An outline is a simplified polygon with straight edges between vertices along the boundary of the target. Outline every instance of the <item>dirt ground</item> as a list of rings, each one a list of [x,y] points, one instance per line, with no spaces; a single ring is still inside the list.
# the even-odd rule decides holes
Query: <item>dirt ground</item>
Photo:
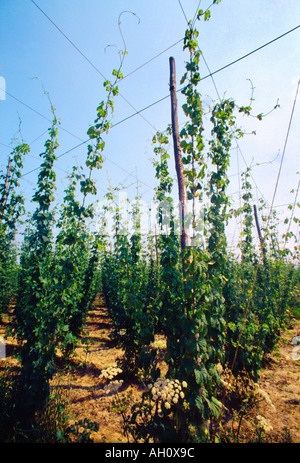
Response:
[[[119,413],[108,409],[116,398],[116,393],[105,390],[105,383],[100,377],[101,371],[116,364],[118,358],[122,357],[122,351],[116,348],[109,336],[111,330],[110,321],[103,299],[99,297],[95,301],[89,313],[87,321],[87,331],[92,342],[85,346],[79,346],[76,351],[76,356],[71,367],[56,374],[53,383],[64,391],[68,401],[71,419],[73,423],[86,418],[99,424],[99,431],[91,433],[94,443],[123,443],[128,442],[123,433],[122,419]],[[297,349],[291,342],[293,337],[300,334],[300,321],[298,320],[291,328],[281,333],[281,340],[278,346],[269,358],[267,364],[261,372],[258,384],[261,391],[261,400],[252,417],[256,414],[260,414],[270,422],[272,428],[268,433],[276,438],[288,429],[292,443],[300,443],[300,345]],[[138,401],[145,389],[139,385],[124,382],[117,395],[127,400],[129,410],[131,405]],[[6,360],[0,360],[0,369],[8,362],[15,365],[17,361],[12,356],[15,346],[14,340],[7,338],[6,343]],[[157,345],[163,354],[164,349],[163,340],[159,339]],[[5,322],[0,328],[0,337],[4,334]]]

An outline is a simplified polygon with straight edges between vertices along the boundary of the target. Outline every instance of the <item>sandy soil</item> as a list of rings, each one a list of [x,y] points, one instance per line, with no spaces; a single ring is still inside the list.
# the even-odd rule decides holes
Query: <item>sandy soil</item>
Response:
[[[89,313],[87,321],[87,331],[92,342],[87,346],[79,346],[76,351],[76,356],[72,364],[71,368],[58,372],[54,380],[54,384],[63,390],[68,398],[71,417],[71,423],[87,418],[99,424],[99,431],[92,434],[93,441],[112,443],[127,442],[127,438],[123,435],[122,419],[119,413],[107,409],[117,397],[114,392],[107,393],[104,387],[106,383],[99,377],[103,369],[116,365],[117,359],[122,356],[122,351],[116,348],[109,336],[111,330],[110,321],[103,299],[99,296],[94,303]],[[295,347],[290,343],[293,337],[300,334],[300,320],[290,329],[281,334],[282,338],[276,350],[269,356],[267,365],[261,372],[258,384],[263,393],[262,399],[251,415],[251,420],[258,413],[262,415],[271,423],[272,430],[268,433],[276,439],[283,433],[285,428],[289,431],[292,442],[300,443],[300,359],[300,348],[295,353]],[[118,393],[119,397],[126,398],[129,410],[132,405],[139,400],[144,390],[141,385],[132,384],[125,381]],[[8,362],[15,365],[17,361],[11,356],[16,346],[13,339],[7,339],[6,346],[6,360],[0,360],[0,369]],[[0,328],[0,336],[3,336],[5,323]],[[162,340],[158,340],[163,354]],[[254,425],[249,420],[249,426]]]
[[[273,435],[282,433],[286,428],[290,433],[293,442],[300,443],[300,346],[296,347],[291,344],[293,337],[300,335],[300,325],[299,320],[292,328],[286,331],[281,334],[282,338],[276,350],[269,357],[269,363],[260,373],[260,378],[258,382],[261,389],[267,393],[268,397],[260,403],[260,408],[259,413],[269,420],[273,428]]]

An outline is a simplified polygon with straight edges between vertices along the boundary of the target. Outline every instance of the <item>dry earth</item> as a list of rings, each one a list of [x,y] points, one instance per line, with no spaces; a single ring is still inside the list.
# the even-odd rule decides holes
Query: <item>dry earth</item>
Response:
[[[108,393],[104,389],[105,384],[99,377],[103,369],[116,365],[117,359],[122,356],[122,351],[116,348],[109,336],[111,330],[110,321],[103,299],[99,297],[95,301],[89,313],[87,321],[87,330],[91,343],[78,347],[76,352],[76,356],[70,368],[61,371],[55,376],[54,384],[66,393],[72,423],[86,418],[99,424],[99,431],[91,434],[94,442],[118,443],[127,442],[127,438],[123,435],[122,419],[119,413],[107,409],[116,398],[116,393]],[[292,443],[300,443],[300,359],[300,346],[297,352],[291,342],[293,337],[300,334],[300,321],[298,320],[292,327],[281,334],[281,340],[275,351],[269,356],[267,364],[260,373],[259,386],[264,392],[266,399],[260,401],[257,408],[251,415],[251,421],[258,412],[269,420],[273,428],[269,433],[275,440],[288,429]],[[119,392],[119,397],[126,397],[129,407],[139,400],[144,389],[139,385],[124,382]],[[13,339],[8,338],[6,342],[6,360],[0,360],[0,372],[6,363],[16,364],[17,362],[12,355],[16,346]],[[5,324],[9,322],[6,320],[0,327],[0,337],[4,334]],[[253,426],[253,422],[248,422],[249,426]],[[163,345],[160,350],[163,354]]]

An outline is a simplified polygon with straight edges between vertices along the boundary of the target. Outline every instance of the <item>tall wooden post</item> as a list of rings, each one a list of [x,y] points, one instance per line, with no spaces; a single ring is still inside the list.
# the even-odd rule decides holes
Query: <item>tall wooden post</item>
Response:
[[[177,172],[178,185],[179,201],[181,208],[181,248],[182,250],[189,245],[189,237],[186,228],[186,224],[185,219],[187,216],[188,209],[187,208],[187,194],[185,178],[184,176],[179,134],[178,119],[177,103],[176,86],[176,80],[175,59],[172,57],[169,58],[170,70],[170,84],[171,106],[171,114],[172,128],[174,151],[176,174]]]

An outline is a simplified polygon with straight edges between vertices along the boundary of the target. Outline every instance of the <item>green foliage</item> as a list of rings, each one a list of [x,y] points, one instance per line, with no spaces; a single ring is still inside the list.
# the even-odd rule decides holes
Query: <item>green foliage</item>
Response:
[[[189,50],[190,56],[182,82],[187,82],[182,92],[187,98],[183,108],[188,120],[181,133],[184,169],[188,191],[188,198],[192,203],[192,235],[193,239],[199,217],[194,206],[204,198],[204,191],[210,201],[204,211],[206,223],[203,227],[204,236],[201,241],[180,251],[181,266],[176,257],[174,266],[167,257],[175,254],[170,252],[170,246],[175,245],[175,241],[162,239],[163,244],[166,245],[166,262],[162,251],[162,275],[164,271],[170,276],[174,286],[163,286],[162,297],[162,304],[168,312],[165,318],[169,325],[166,329],[169,371],[172,376],[187,380],[188,386],[187,394],[188,408],[187,414],[192,422],[200,422],[218,414],[219,406],[216,395],[220,378],[216,366],[222,359],[225,323],[223,316],[224,309],[223,296],[224,275],[226,259],[226,241],[225,237],[226,209],[228,202],[225,190],[228,182],[226,171],[228,167],[231,132],[234,121],[233,115],[234,105],[230,100],[222,102],[213,108],[211,120],[213,126],[209,152],[205,155],[203,115],[201,97],[196,87],[200,80],[199,67],[200,52],[197,41],[198,32],[190,27],[186,32],[184,48]],[[207,173],[209,161],[213,169],[209,177]],[[176,282],[181,274],[182,288]],[[165,276],[162,281],[170,283]]]
[[[153,354],[147,348],[154,338],[154,328],[155,318],[150,310],[154,279],[153,274],[153,264],[149,265],[143,257],[141,252],[142,248],[141,237],[139,231],[140,227],[139,208],[138,201],[134,204],[131,212],[136,231],[130,235],[122,227],[122,220],[120,208],[114,201],[113,195],[111,193],[111,209],[114,213],[115,223],[114,227],[115,232],[112,252],[106,250],[103,261],[102,272],[103,289],[112,319],[114,328],[112,336],[124,350],[124,357],[119,363],[126,375],[138,376],[138,372],[142,367],[146,370],[150,367]]]
[[[133,408],[132,424],[136,439],[147,441],[153,436],[161,442],[169,432],[176,439],[196,439],[195,432],[207,439],[204,429],[206,420],[218,421],[221,411],[221,366],[229,368],[235,377],[245,376],[256,380],[265,354],[273,348],[286,311],[289,290],[287,284],[294,270],[283,262],[279,264],[274,255],[263,253],[262,265],[254,247],[252,199],[249,170],[244,175],[242,209],[233,212],[237,216],[242,216],[242,229],[240,246],[241,259],[227,253],[226,226],[231,212],[227,189],[229,182],[227,174],[232,139],[244,136],[236,124],[236,111],[250,115],[251,107],[237,108],[232,100],[223,100],[213,106],[211,113],[211,137],[206,148],[204,139],[203,108],[197,86],[200,80],[199,63],[201,54],[197,42],[198,32],[190,23],[184,39],[184,49],[189,51],[190,56],[181,84],[185,84],[182,92],[186,99],[183,109],[188,120],[180,134],[180,143],[188,196],[192,204],[192,213],[190,219],[192,245],[181,250],[172,194],[173,180],[169,173],[168,137],[170,128],[164,133],[158,132],[153,139],[155,156],[154,165],[158,183],[155,199],[159,202],[158,227],[153,244],[155,252],[156,295],[151,305],[148,320],[154,328],[165,335],[167,343],[166,361],[168,366],[167,376],[187,380],[186,405],[166,419],[152,413],[146,397]],[[135,252],[132,256],[132,242],[127,234],[120,233],[120,212],[115,208],[115,227],[114,250],[106,251],[104,262],[104,287],[115,328],[114,337],[125,350],[124,371],[134,371],[146,350],[147,342],[142,343],[135,328],[144,310],[143,301],[140,297],[147,280],[146,273],[139,273],[140,238],[134,236]],[[209,19],[210,12],[199,11],[199,18]],[[196,210],[196,204],[203,201],[203,216]],[[142,264],[147,270],[147,262],[154,262],[153,254]],[[158,323],[151,321],[151,316],[158,319]],[[271,233],[265,238],[273,240]]]
[[[98,262],[98,242],[97,237],[90,234],[85,220],[89,219],[93,214],[92,206],[84,207],[75,199],[77,182],[81,179],[81,175],[76,173],[77,169],[73,168],[73,172],[70,176],[70,183],[65,192],[66,194],[57,226],[59,231],[56,240],[54,256],[54,266],[52,302],[53,306],[60,306],[60,315],[58,339],[63,352],[67,357],[73,352],[79,338],[82,334],[86,313],[90,305],[93,294],[92,285]]]
[[[124,378],[153,383],[160,375],[155,336],[162,335],[166,340],[167,379],[187,384],[183,396],[171,407],[147,391],[128,416],[129,401],[118,398],[112,406],[122,414],[126,436],[131,435],[136,442],[209,442],[216,432],[222,410],[222,371],[227,370],[236,379],[257,380],[266,353],[272,350],[285,323],[288,307],[296,317],[299,312],[299,247],[289,225],[300,222],[294,214],[296,202],[289,207],[290,215],[284,223],[289,226],[283,237],[278,237],[276,214],[266,215],[263,201],[260,208],[263,238],[255,248],[253,205],[249,168],[242,176],[242,206],[236,210],[230,210],[228,169],[232,139],[244,135],[236,125],[236,112],[251,115],[251,106],[237,107],[232,99],[223,99],[212,106],[209,119],[210,135],[205,132],[202,101],[198,88],[201,78],[199,66],[201,55],[198,45],[198,32],[191,21],[185,34],[183,48],[189,55],[182,81],[186,122],[180,133],[180,144],[190,210],[185,220],[189,226],[189,245],[181,249],[179,218],[176,210],[168,149],[171,127],[153,137],[155,174],[157,182],[154,199],[158,205],[155,234],[143,235],[141,227],[141,203],[138,194],[128,213],[133,226],[130,232],[116,195],[120,188],[110,188],[101,218],[102,226],[100,233],[92,233],[90,227],[96,216],[95,203],[97,188],[94,171],[102,168],[105,135],[109,132],[118,82],[122,77],[121,69],[126,52],[122,53],[120,67],[112,72],[113,80],[104,82],[106,98],[97,105],[95,122],[87,129],[89,140],[84,169],[73,167],[63,201],[58,211],[54,208],[55,172],[58,122],[52,105],[53,120],[43,154],[35,192],[31,200],[36,208],[29,220],[19,253],[14,241],[24,209],[24,201],[18,190],[24,156],[29,152],[28,144],[18,144],[12,152],[8,171],[0,176],[0,315],[7,311],[14,297],[13,332],[20,342],[21,372],[10,380],[7,376],[0,376],[0,427],[2,440],[70,442],[91,442],[91,431],[97,431],[97,424],[84,420],[68,428],[59,418],[47,422],[50,415],[55,416],[50,385],[56,371],[56,357],[59,352],[67,360],[74,352],[79,340],[84,343],[86,315],[99,289],[104,293],[113,327],[111,337],[124,354],[118,361]],[[231,214],[240,219],[242,226],[237,256],[229,253],[226,238],[226,225]],[[107,232],[106,211],[113,216],[113,234]],[[198,10],[197,19],[210,20],[211,10]],[[286,244],[295,239],[294,253]],[[283,239],[284,247],[277,245]]]
[[[20,358],[22,367],[18,385],[20,399],[16,405],[19,415],[24,419],[32,420],[36,412],[43,409],[49,396],[50,390],[49,383],[55,372],[55,359],[58,348],[68,357],[74,349],[82,332],[87,311],[94,296],[93,287],[96,277],[98,261],[98,237],[89,234],[87,221],[94,216],[93,204],[87,205],[88,195],[97,193],[92,174],[93,170],[101,168],[102,162],[101,152],[104,148],[102,136],[109,128],[109,117],[113,108],[111,96],[115,94],[116,84],[119,77],[118,72],[115,82],[109,85],[107,101],[99,104],[95,125],[87,131],[93,142],[88,147],[86,166],[89,172],[87,178],[73,170],[57,224],[57,235],[54,241],[55,211],[53,207],[56,175],[53,167],[56,159],[55,152],[58,146],[57,135],[57,120],[52,103],[53,122],[49,130],[49,137],[45,144],[45,151],[41,155],[43,160],[39,172],[36,191],[31,201],[36,204],[36,209],[31,218],[25,234],[20,256],[20,269],[13,323],[13,332],[20,341]],[[81,205],[75,195],[79,180],[82,199]]]
[[[17,287],[17,273],[18,269],[17,260],[17,249],[14,241],[18,225],[20,224],[20,218],[24,211],[24,200],[21,194],[16,190],[19,186],[19,180],[23,163],[24,156],[29,152],[29,147],[25,142],[18,144],[12,151],[6,174],[1,173],[0,195],[1,199],[0,206],[0,300],[0,316],[7,311],[10,303],[15,294]]]
[[[19,386],[23,393],[22,401],[18,405],[25,415],[31,415],[43,407],[49,394],[49,381],[52,377],[54,370],[53,360],[55,348],[55,337],[57,326],[56,316],[50,301],[51,294],[52,242],[52,228],[54,217],[53,212],[50,208],[54,198],[53,193],[55,186],[55,174],[53,170],[53,166],[55,159],[55,150],[58,146],[57,139],[57,120],[54,114],[53,126],[49,129],[49,138],[45,144],[45,152],[40,155],[43,159],[38,178],[38,187],[32,199],[38,205],[32,216],[31,223],[31,228],[26,235],[20,257],[20,267],[19,286],[16,298],[16,305],[14,311],[14,332],[22,343],[20,354],[22,366],[22,372]]]
[[[59,385],[52,387],[43,409],[37,412],[33,418],[25,420],[20,414],[16,404],[23,400],[18,395],[23,392],[19,388],[19,377],[17,371],[12,371],[8,368],[0,373],[0,442],[5,443],[92,443],[91,433],[99,430],[98,424],[86,419],[79,421],[72,425],[68,424],[70,417],[68,413],[68,400]]]

